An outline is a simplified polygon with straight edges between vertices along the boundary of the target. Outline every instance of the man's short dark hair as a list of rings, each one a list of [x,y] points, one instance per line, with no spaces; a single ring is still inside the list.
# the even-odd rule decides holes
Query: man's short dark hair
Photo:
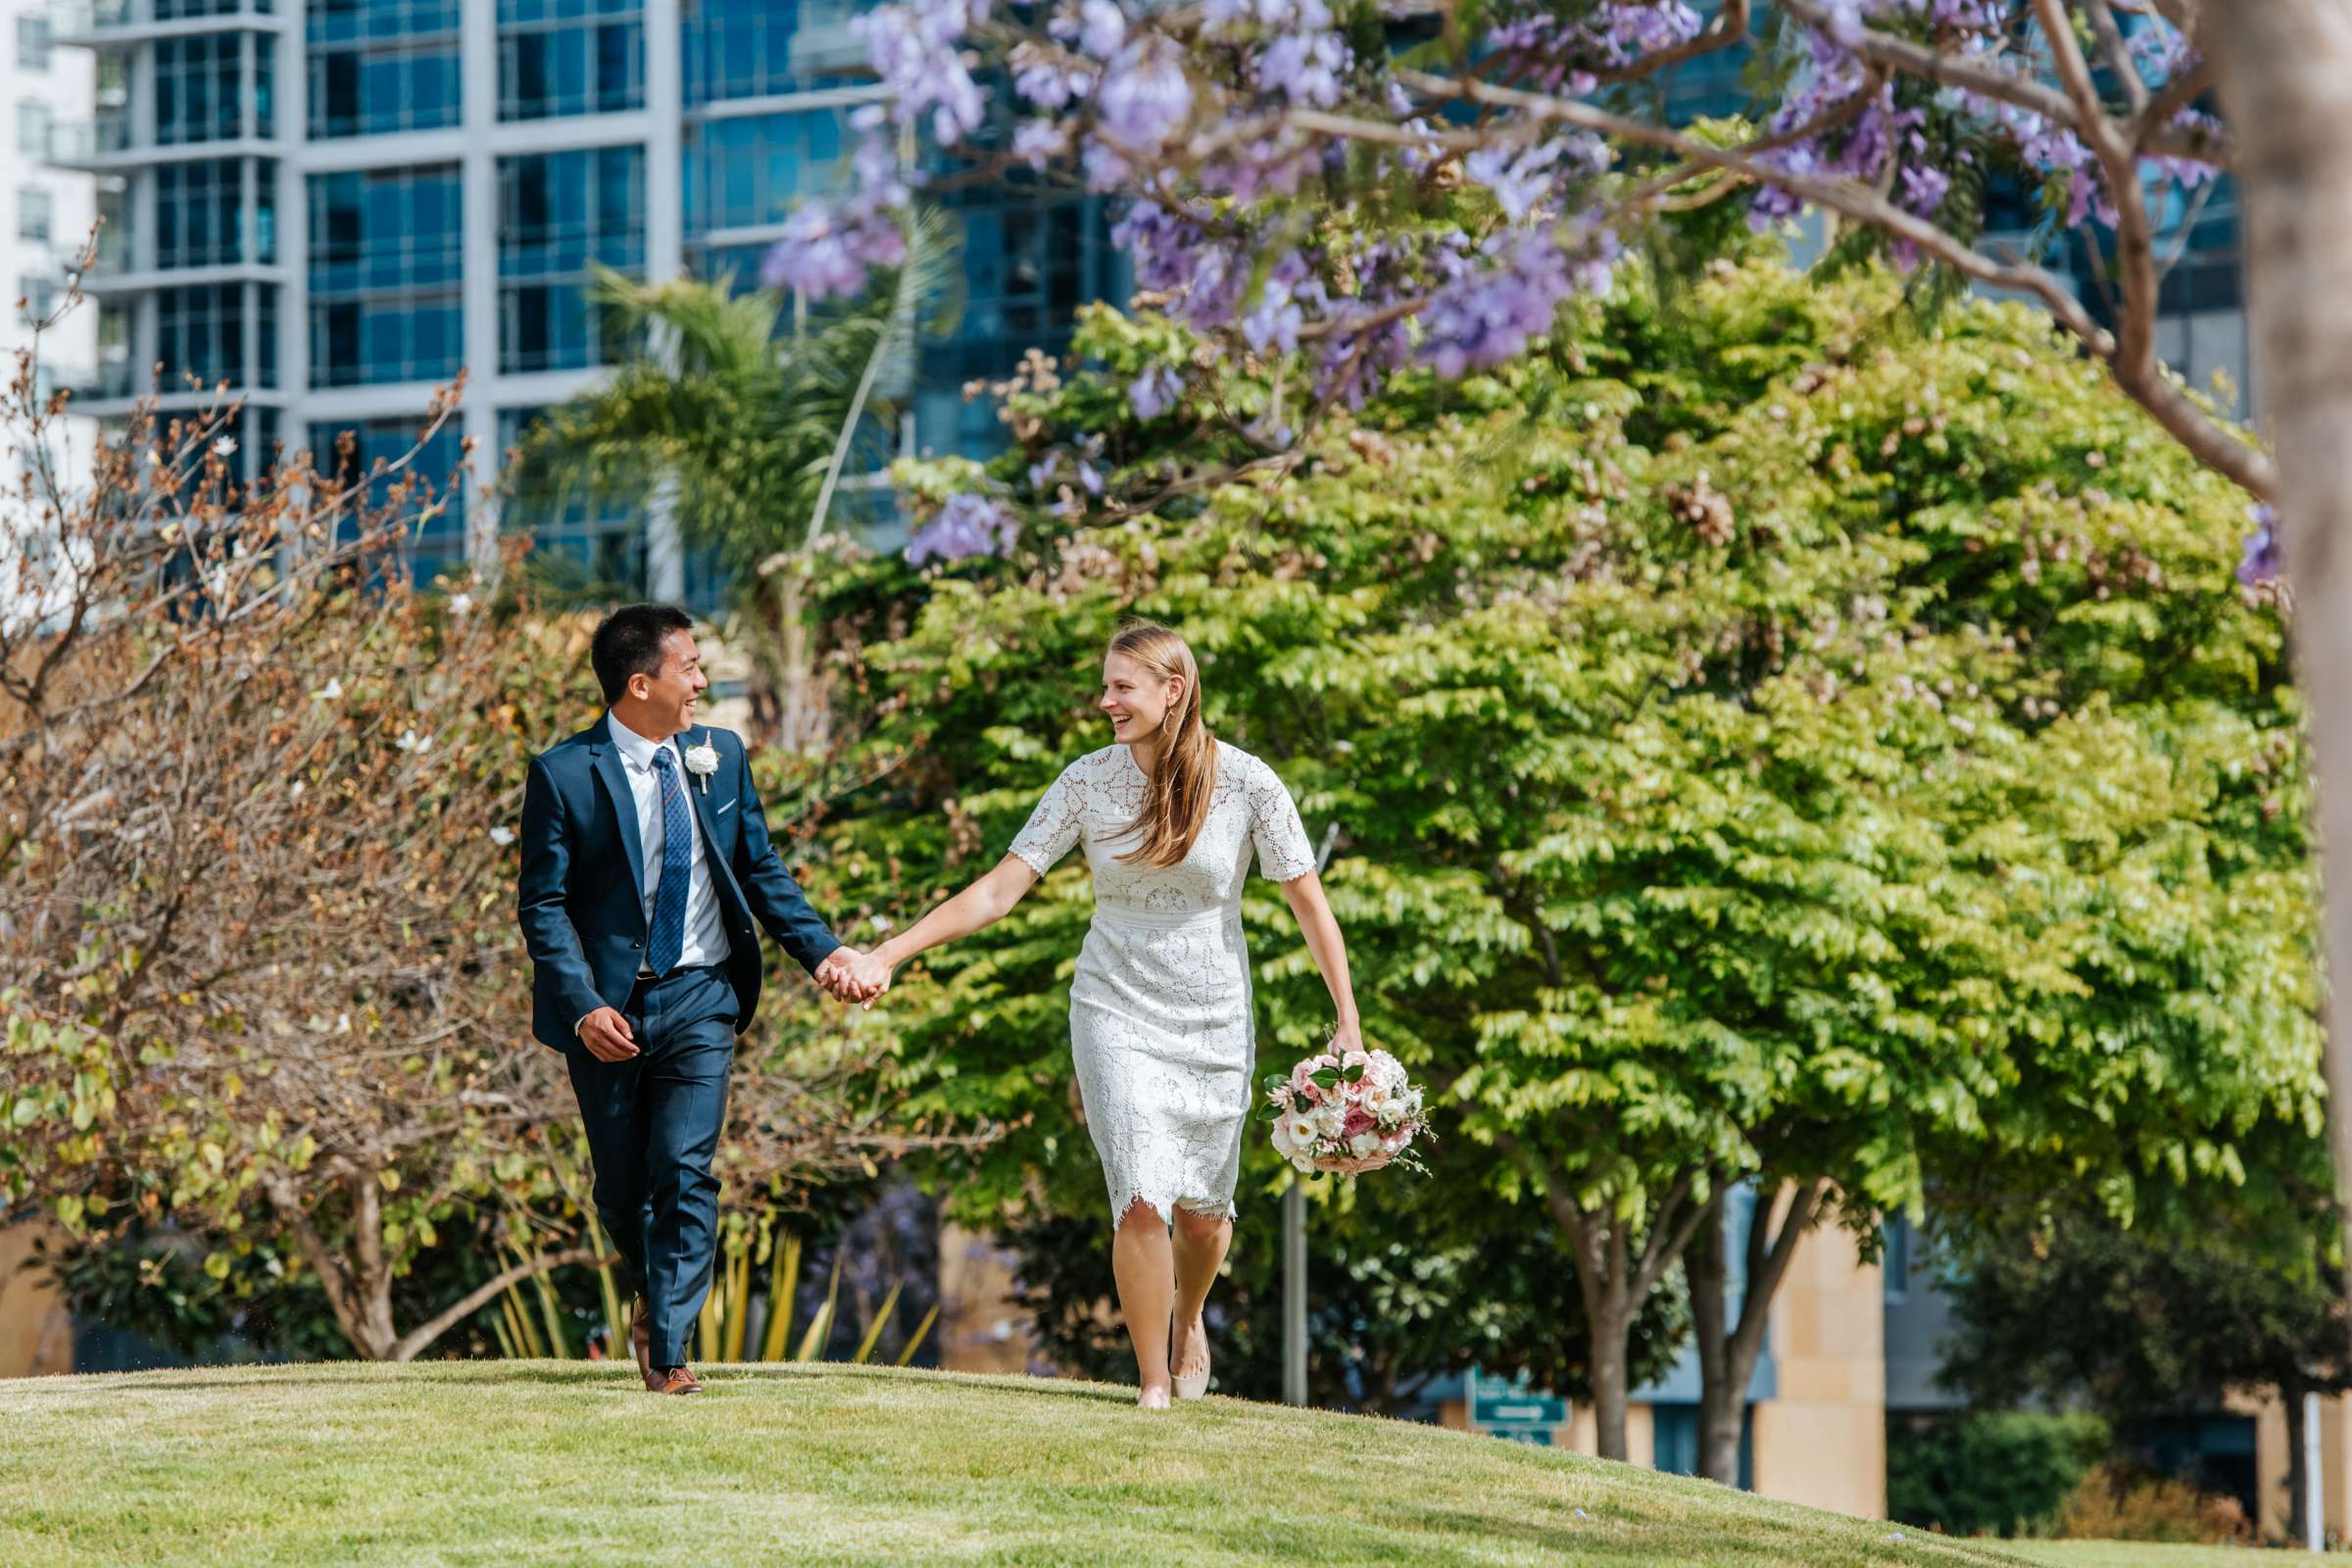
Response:
[[[663,663],[665,639],[673,632],[692,630],[693,620],[685,612],[671,605],[641,603],[623,607],[611,612],[594,631],[590,653],[592,667],[609,707],[625,694],[629,678],[637,673],[657,674]]]

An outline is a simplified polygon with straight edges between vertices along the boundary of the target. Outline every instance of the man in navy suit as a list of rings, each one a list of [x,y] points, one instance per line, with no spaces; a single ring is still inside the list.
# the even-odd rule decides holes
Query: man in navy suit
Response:
[[[772,847],[739,736],[693,722],[707,680],[685,612],[650,603],[616,610],[594,632],[590,659],[609,708],[601,721],[538,757],[529,769],[523,816],[518,916],[534,965],[533,1035],[564,1054],[590,1141],[596,1205],[637,1292],[630,1338],[645,1385],[657,1394],[693,1394],[703,1387],[686,1364],[686,1344],[710,1286],[715,1253],[718,1186],[711,1164],[723,1122],[734,1041],[754,1020],[763,970],[755,919],[832,995],[862,1004],[875,995],[850,974],[857,952],[842,945],[808,904]]]

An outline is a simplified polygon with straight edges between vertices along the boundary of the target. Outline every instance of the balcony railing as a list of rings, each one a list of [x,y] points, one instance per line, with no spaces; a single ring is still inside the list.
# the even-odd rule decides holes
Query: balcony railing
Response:
[[[97,156],[127,151],[130,145],[129,123],[124,118],[103,117],[88,121],[58,122],[51,127],[47,156],[52,163],[81,162]]]
[[[92,400],[121,400],[132,398],[149,389],[142,384],[127,354],[112,357],[102,351],[100,362],[83,384],[82,396]]]
[[[61,38],[83,37],[167,24],[215,22],[273,16],[274,0],[50,0],[51,33]]]

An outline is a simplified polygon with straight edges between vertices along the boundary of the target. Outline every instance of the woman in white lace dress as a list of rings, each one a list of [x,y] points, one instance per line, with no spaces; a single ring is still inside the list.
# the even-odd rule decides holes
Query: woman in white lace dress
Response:
[[[1205,1391],[1211,1367],[1201,1309],[1230,1242],[1243,1139],[1255,1097],[1251,985],[1239,901],[1253,850],[1260,872],[1281,884],[1336,1005],[1340,1046],[1360,1044],[1343,939],[1318,881],[1313,852],[1288,791],[1268,764],[1208,735],[1201,721],[1199,666],[1181,638],[1162,627],[1134,623],[1118,633],[1105,657],[1100,708],[1110,722],[1114,744],[1076,760],[1055,780],[998,866],[861,960],[859,980],[878,986],[906,958],[999,920],[1074,846],[1084,845],[1098,906],[1071,983],[1072,1051],[1086,1120],[1103,1168],[1114,1225],[1112,1262],[1147,1409]]]

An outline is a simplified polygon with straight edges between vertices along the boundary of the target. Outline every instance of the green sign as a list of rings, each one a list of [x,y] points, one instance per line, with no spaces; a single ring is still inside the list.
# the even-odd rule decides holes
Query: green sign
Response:
[[[1468,1422],[1474,1429],[1548,1446],[1552,1429],[1565,1424],[1569,1418],[1568,1402],[1563,1398],[1534,1391],[1522,1384],[1502,1384],[1481,1378],[1474,1369],[1465,1375],[1464,1390]]]

